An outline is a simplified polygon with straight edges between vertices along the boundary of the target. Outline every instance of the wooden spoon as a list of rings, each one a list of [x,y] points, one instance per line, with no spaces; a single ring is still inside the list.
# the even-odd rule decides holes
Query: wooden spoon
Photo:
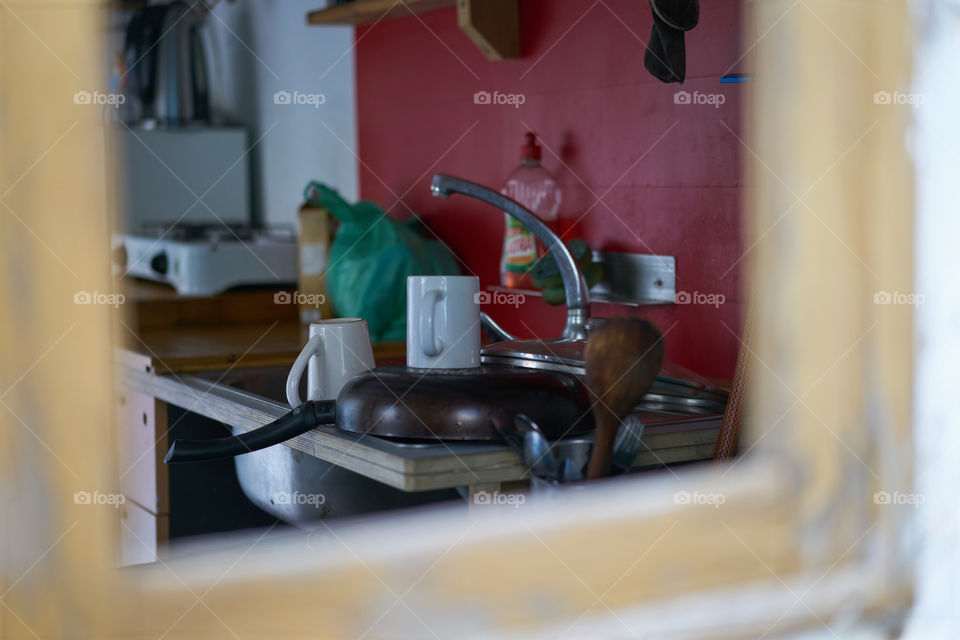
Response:
[[[664,347],[661,334],[653,324],[636,317],[618,317],[610,319],[589,334],[585,350],[586,383],[593,397],[596,433],[592,454],[588,462],[586,478],[591,479],[609,475],[615,437],[622,420],[639,401],[654,381],[662,364]]]

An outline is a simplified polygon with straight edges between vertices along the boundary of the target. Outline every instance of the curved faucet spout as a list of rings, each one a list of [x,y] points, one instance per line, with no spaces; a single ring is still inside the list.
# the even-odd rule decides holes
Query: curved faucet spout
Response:
[[[556,259],[564,286],[567,310],[567,319],[563,334],[563,339],[586,340],[586,324],[589,317],[589,299],[586,284],[575,260],[568,248],[556,233],[534,214],[515,201],[491,189],[463,179],[436,173],[431,184],[431,191],[434,195],[446,198],[452,193],[457,193],[478,199],[500,209],[520,221],[540,240]]]

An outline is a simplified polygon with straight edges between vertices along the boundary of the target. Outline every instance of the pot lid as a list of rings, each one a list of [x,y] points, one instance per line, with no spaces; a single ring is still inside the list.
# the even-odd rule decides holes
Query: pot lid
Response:
[[[493,344],[484,348],[481,353],[484,362],[508,361],[515,366],[543,369],[558,369],[568,373],[572,367],[578,375],[584,375],[584,364],[583,353],[586,341],[565,339],[536,339],[507,341]]]
[[[488,364],[498,364],[571,373],[583,377],[585,373],[583,354],[586,342],[581,340],[559,339],[526,339],[494,343],[481,350],[481,362]],[[709,403],[725,403],[729,392],[717,386],[710,380],[684,367],[665,361],[650,391],[658,390],[668,394],[701,399],[705,405]]]

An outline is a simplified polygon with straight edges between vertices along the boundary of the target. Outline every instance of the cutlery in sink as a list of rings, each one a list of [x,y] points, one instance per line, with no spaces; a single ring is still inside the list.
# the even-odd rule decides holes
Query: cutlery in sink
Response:
[[[626,473],[632,466],[641,447],[644,425],[637,416],[632,415],[624,419],[618,432],[614,446],[611,465],[611,471],[614,475]]]
[[[504,423],[498,420],[494,420],[494,425],[498,432],[506,443],[511,446],[527,467],[532,479],[541,480],[554,484],[560,480],[559,466],[547,440],[538,426],[527,416],[521,413],[516,415],[512,423]]]

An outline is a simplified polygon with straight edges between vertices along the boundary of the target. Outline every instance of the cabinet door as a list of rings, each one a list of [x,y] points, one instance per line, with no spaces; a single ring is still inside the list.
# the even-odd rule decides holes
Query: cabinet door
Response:
[[[128,500],[117,507],[120,527],[119,540],[119,565],[124,566],[153,563],[157,561],[160,552],[169,532],[169,515],[159,516],[148,511],[132,501]]]
[[[169,473],[162,460],[167,448],[167,429],[166,404],[142,393],[122,388],[116,395],[117,413],[117,438],[119,445],[118,472],[121,493],[155,515],[165,515],[169,513]]]
[[[167,447],[167,419],[166,404],[140,392],[122,388],[115,395],[117,410],[118,471],[120,492],[125,499],[120,508],[120,565],[139,564],[156,561],[158,549],[167,541],[169,526],[169,472],[162,459]]]

